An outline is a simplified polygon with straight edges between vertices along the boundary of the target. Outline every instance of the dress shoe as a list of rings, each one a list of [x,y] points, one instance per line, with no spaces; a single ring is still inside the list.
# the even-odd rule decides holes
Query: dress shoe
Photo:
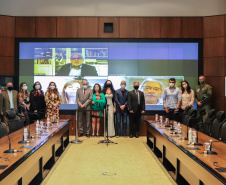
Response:
[[[130,134],[130,138],[133,138],[133,134]]]
[[[82,137],[83,135],[84,134],[80,133],[79,132],[78,137]]]
[[[139,138],[139,134],[136,134],[136,138]]]
[[[86,137],[89,138],[91,136],[88,134],[86,134]]]

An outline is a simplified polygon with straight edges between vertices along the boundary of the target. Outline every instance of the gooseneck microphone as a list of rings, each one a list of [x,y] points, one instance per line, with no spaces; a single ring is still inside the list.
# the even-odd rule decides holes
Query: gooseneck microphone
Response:
[[[9,141],[9,149],[4,151],[4,153],[10,153],[21,152],[23,151],[19,151],[17,150],[11,149],[11,143],[8,131],[7,134]]]

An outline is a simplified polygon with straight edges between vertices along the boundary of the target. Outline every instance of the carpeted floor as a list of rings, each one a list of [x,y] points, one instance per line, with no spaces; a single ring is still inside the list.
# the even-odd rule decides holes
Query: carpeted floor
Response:
[[[48,175],[42,184],[53,185],[119,185],[166,185],[175,184],[169,175],[156,159],[156,158],[149,149],[146,144],[146,137],[134,138],[133,139],[120,137],[121,138],[112,138],[111,140],[119,144],[110,144],[107,148],[106,144],[97,144],[99,140],[104,138],[90,138],[82,137],[84,143],[80,144],[70,144]],[[107,176],[102,174],[107,171]]]

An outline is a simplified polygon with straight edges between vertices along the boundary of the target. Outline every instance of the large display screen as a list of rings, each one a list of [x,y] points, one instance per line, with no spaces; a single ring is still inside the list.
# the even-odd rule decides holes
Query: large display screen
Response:
[[[57,39],[53,40],[47,39],[37,40],[33,39],[29,40],[18,39],[16,43],[18,62],[16,72],[18,72],[18,85],[22,82],[26,82],[30,91],[35,81],[39,81],[42,85],[43,91],[46,91],[49,84],[52,81],[56,82],[59,91],[61,95],[61,104],[76,104],[76,91],[81,85],[81,79],[88,79],[90,88],[93,88],[94,84],[99,83],[102,87],[107,79],[111,80],[115,89],[119,89],[121,80],[125,80],[127,83],[126,90],[133,90],[133,82],[138,81],[140,84],[140,88],[145,94],[145,101],[147,105],[152,105],[152,110],[163,108],[162,101],[162,94],[164,89],[168,87],[168,80],[172,77],[176,78],[176,86],[180,88],[180,84],[182,80],[187,80],[193,89],[197,84],[199,74],[202,73],[200,67],[202,63],[200,52],[202,50],[201,41],[197,39],[169,40],[137,39],[73,39],[63,40]]]

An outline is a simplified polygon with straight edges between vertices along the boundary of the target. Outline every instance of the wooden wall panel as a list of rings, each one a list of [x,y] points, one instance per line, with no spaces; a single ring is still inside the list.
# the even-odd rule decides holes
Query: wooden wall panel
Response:
[[[176,17],[163,17],[165,18],[161,18],[161,38],[181,38],[182,36],[182,18]]]
[[[224,21],[225,16],[213,16],[211,17],[204,17],[204,35],[205,39],[207,37],[220,37],[224,36],[225,32],[225,19]]]
[[[14,37],[15,35],[15,17],[4,16],[0,16],[0,36],[10,37]]]
[[[60,38],[77,38],[78,32],[78,30],[77,32],[78,26],[77,17],[57,17],[57,37]]]
[[[139,18],[133,17],[125,17],[123,18],[119,18],[120,21],[119,24],[120,27],[119,28],[120,32],[119,30],[119,37],[122,38],[140,38],[139,19],[140,20]]]
[[[204,58],[204,75],[207,76],[225,76],[225,57],[215,57],[211,58]]]
[[[118,38],[119,36],[119,18],[111,17],[99,17],[98,22],[98,38]],[[104,30],[104,23],[113,23],[113,33],[105,33]]]
[[[21,38],[26,38],[26,37],[30,38],[34,38],[35,36],[35,17],[16,17],[16,37]]]
[[[208,57],[223,56],[225,55],[225,37],[221,37],[217,38],[205,38],[204,41],[204,57]]]
[[[13,37],[0,37],[0,56],[14,56],[14,52],[15,40]]]
[[[4,56],[0,56],[0,76],[4,76],[5,75],[6,67],[5,68],[6,63],[4,59],[5,57]]]
[[[98,34],[98,17],[78,17],[78,38],[97,38]]]
[[[213,96],[216,97],[222,97],[220,96],[224,97],[225,95],[225,88],[224,90],[225,82],[225,77],[223,76],[224,77],[214,76],[216,77],[210,76],[212,77],[206,76],[206,83],[212,86],[213,90]]]
[[[225,103],[225,97],[214,97],[212,103],[212,108],[216,109],[218,111],[224,111],[225,110],[225,106],[224,101]]]
[[[182,20],[183,24],[182,22],[182,34],[183,38],[202,38],[203,36],[203,18],[201,17],[183,17]]]
[[[3,76],[13,76],[14,74],[14,57],[12,57],[0,56],[0,75]]]
[[[55,38],[56,36],[56,17],[37,17],[36,20],[36,24],[35,29],[36,37],[41,38],[45,37],[48,38]]]
[[[140,33],[140,38],[160,38],[160,30],[161,18],[155,17],[157,18],[152,17],[154,18],[146,18],[142,17],[144,18],[140,18],[139,23],[140,21],[140,29],[139,27]]]

